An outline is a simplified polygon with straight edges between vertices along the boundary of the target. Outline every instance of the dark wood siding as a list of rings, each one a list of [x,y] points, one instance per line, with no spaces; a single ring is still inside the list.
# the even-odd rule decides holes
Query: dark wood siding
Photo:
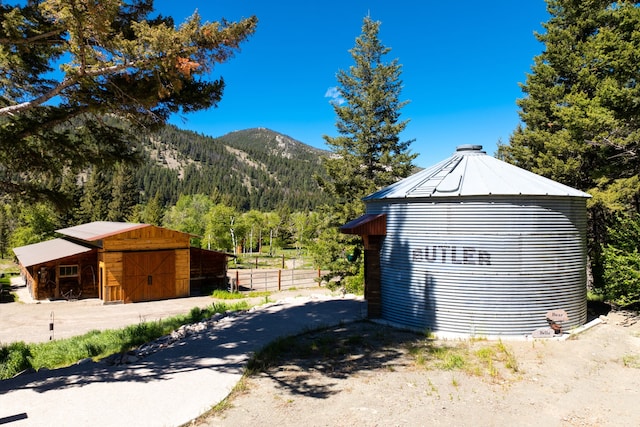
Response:
[[[227,262],[229,255],[224,253],[197,248],[191,248],[190,253],[191,294],[194,295],[204,294],[214,289],[226,289],[228,284],[227,281]]]

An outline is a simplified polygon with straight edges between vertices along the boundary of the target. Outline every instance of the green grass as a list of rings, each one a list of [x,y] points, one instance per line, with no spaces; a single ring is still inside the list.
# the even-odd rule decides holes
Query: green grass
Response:
[[[625,355],[622,360],[625,367],[631,368],[640,369],[640,356],[636,355]]]
[[[596,293],[592,291],[587,291],[587,301],[594,302],[604,302],[605,296],[604,298],[604,294],[600,293]]]
[[[246,310],[250,307],[246,301],[242,301],[230,306],[223,303],[215,303],[204,308],[194,307],[189,313],[151,322],[143,322],[118,329],[100,331],[94,330],[82,335],[66,339],[51,341],[45,343],[27,344],[20,342],[0,346],[0,379],[7,379],[26,369],[38,370],[43,368],[52,369],[71,365],[82,359],[89,358],[99,360],[112,354],[125,352],[170,333],[183,325],[195,323],[208,318],[215,314],[230,311]]]
[[[19,276],[19,272],[17,267],[1,267],[7,260],[0,260],[0,273],[2,273],[4,277],[0,277],[0,302],[14,302],[18,301],[17,293],[12,292],[11,281],[11,277]]]
[[[499,378],[508,372],[514,374],[519,372],[518,362],[512,351],[502,341],[494,342],[487,342],[479,340],[473,340],[454,342],[438,342],[427,339],[409,345],[408,350],[414,359],[414,364],[429,369],[436,369],[452,371],[461,371],[468,374],[481,377],[487,375],[492,378]]]
[[[214,290],[212,294],[211,295],[212,298],[218,299],[222,299],[226,300],[231,299],[241,299],[247,297],[243,294],[238,292],[230,292],[226,290],[221,290],[217,289],[219,290]]]
[[[251,298],[255,298],[259,297],[264,298],[268,298],[272,293],[268,291],[252,291],[248,293],[247,292],[247,297]]]
[[[232,299],[257,298],[259,297],[267,299],[272,293],[268,291],[253,291],[245,293],[235,292],[231,292],[224,290],[214,290],[210,297],[217,299],[221,299],[225,300]]]

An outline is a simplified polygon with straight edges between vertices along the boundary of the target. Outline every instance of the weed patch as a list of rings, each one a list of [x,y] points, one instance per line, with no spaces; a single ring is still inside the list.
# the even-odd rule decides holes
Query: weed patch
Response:
[[[503,379],[510,375],[519,371],[517,360],[512,351],[501,341],[496,343],[483,340],[473,340],[452,342],[446,341],[437,341],[425,339],[408,344],[408,352],[413,357],[415,365],[427,369],[434,369],[465,372],[470,375],[483,377],[487,376],[494,379]]]
[[[626,355],[622,357],[623,365],[626,367],[640,369],[640,356],[636,355]]]
[[[226,290],[220,290],[218,289],[213,291],[211,295],[212,298],[219,299],[227,300],[230,299],[240,299],[245,298],[245,295],[239,292],[230,292]]]

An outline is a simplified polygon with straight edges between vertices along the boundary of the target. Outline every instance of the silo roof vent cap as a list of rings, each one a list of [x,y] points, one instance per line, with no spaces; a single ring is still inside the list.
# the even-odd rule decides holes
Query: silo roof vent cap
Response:
[[[482,150],[483,146],[482,145],[464,144],[456,147],[456,152],[462,152],[462,153],[466,152],[481,153],[485,153],[486,155],[486,152]]]

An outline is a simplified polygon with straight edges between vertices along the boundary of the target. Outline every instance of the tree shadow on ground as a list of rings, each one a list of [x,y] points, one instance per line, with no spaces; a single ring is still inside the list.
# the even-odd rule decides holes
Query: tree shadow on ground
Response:
[[[325,399],[339,392],[338,383],[352,376],[381,369],[394,370],[402,364],[406,364],[406,356],[409,346],[426,338],[414,332],[392,328],[368,321],[360,321],[320,330],[286,338],[270,344],[257,354],[248,366],[250,371],[259,371],[259,375],[266,376],[276,383],[278,388],[285,390],[290,394]]]
[[[94,383],[113,384],[165,382],[171,380],[181,373],[200,371],[204,373],[211,371],[241,376],[245,365],[251,354],[283,336],[289,336],[307,330],[362,318],[362,301],[332,298],[331,300],[305,301],[298,303],[274,303],[252,311],[230,314],[205,330],[194,334],[174,343],[161,351],[128,365],[110,366],[102,362],[87,361],[63,368],[50,370],[45,369],[0,381],[0,397],[17,390],[31,390],[37,393],[57,392],[65,389],[80,388]],[[116,393],[119,388],[110,392]]]

